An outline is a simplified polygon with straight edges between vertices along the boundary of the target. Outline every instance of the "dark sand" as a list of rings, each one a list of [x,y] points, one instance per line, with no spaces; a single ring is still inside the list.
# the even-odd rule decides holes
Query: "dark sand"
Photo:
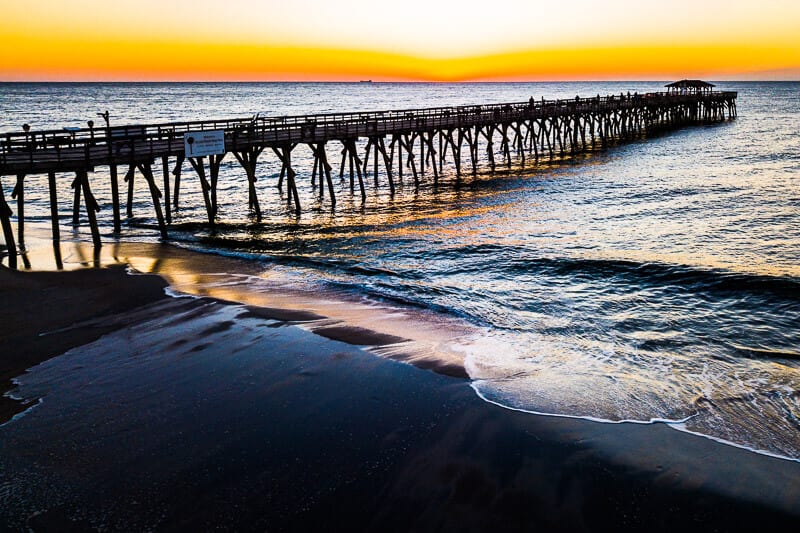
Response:
[[[73,326],[100,317],[121,313],[165,297],[164,289],[167,285],[165,281],[155,276],[129,276],[123,267],[92,270],[77,270],[68,274],[48,272],[19,272],[0,265],[0,395],[14,387],[10,380],[29,368],[72,347],[92,341],[116,327],[85,324],[83,328]],[[25,407],[4,397],[0,397],[0,423],[4,422]]]
[[[360,331],[328,331],[328,338],[290,324],[319,319],[315,313],[247,306],[208,299],[164,298],[164,280],[154,276],[129,276],[120,268],[59,273],[19,273],[0,268],[0,371],[6,390],[15,375],[21,386],[12,392],[30,402],[5,401],[5,417],[41,400],[33,409],[0,427],[0,530],[56,531],[98,529],[114,530],[399,531],[753,531],[795,531],[800,521],[800,463],[771,458],[672,430],[664,425],[604,424],[514,412],[484,402],[470,389],[468,381],[378,357],[353,345],[395,341],[390,337],[351,337]]]

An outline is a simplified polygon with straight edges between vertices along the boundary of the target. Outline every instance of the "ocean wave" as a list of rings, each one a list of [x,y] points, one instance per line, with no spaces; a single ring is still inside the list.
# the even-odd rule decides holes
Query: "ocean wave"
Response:
[[[654,286],[683,288],[702,293],[743,293],[771,294],[786,300],[800,300],[800,278],[789,276],[774,276],[685,265],[654,262],[640,262],[621,259],[603,259],[560,257],[532,257],[528,249],[515,249],[504,246],[487,244],[475,246],[466,246],[432,253],[447,258],[471,256],[491,256],[492,261],[470,264],[466,260],[464,266],[458,265],[461,270],[483,271],[489,269],[496,272],[502,270],[511,274],[538,273],[581,280],[594,279],[623,280],[639,286]]]

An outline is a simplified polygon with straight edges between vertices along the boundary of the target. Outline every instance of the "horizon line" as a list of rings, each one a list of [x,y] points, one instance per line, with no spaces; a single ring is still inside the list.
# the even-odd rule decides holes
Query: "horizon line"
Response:
[[[443,84],[517,84],[540,83],[621,83],[625,82],[634,83],[657,83],[667,81],[677,81],[671,78],[647,79],[631,79],[621,78],[619,79],[554,79],[532,80],[465,80],[453,81],[431,80],[382,80],[378,79],[346,80],[257,80],[227,80],[223,79],[211,80],[207,79],[187,80],[137,79],[124,80],[112,79],[62,80],[39,79],[21,80],[0,80],[0,84],[29,83],[61,83],[65,84],[102,83],[114,84],[133,83],[195,84],[200,83],[214,83],[249,84],[258,83],[291,84],[303,83],[308,84],[320,83],[331,84]],[[708,81],[732,83],[748,83],[752,82],[771,83],[793,83],[800,82],[800,77],[781,79],[745,79],[741,78],[729,79],[707,77]]]

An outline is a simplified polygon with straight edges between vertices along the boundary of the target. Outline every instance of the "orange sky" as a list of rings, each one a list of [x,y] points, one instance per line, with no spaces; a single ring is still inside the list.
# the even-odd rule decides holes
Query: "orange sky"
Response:
[[[0,80],[423,80],[428,81],[712,78],[771,78],[800,79],[800,2],[793,0],[674,0],[604,1],[572,0],[563,6],[532,0],[493,0],[489,2],[410,0],[395,4],[361,0],[287,2],[283,0],[74,0],[70,1],[0,0]]]

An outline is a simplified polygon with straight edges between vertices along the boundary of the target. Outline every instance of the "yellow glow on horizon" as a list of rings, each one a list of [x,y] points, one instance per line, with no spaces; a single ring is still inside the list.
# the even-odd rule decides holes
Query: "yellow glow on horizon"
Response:
[[[376,4],[374,0],[306,1],[301,4],[275,0],[115,0],[74,0],[70,2],[0,0],[0,80],[353,80],[357,79],[438,81],[647,78],[757,76],[764,71],[785,72],[788,77],[800,78],[800,3],[793,0],[656,0],[623,0],[551,2],[536,0],[494,0],[490,3],[448,0],[406,0],[401,4]]]

